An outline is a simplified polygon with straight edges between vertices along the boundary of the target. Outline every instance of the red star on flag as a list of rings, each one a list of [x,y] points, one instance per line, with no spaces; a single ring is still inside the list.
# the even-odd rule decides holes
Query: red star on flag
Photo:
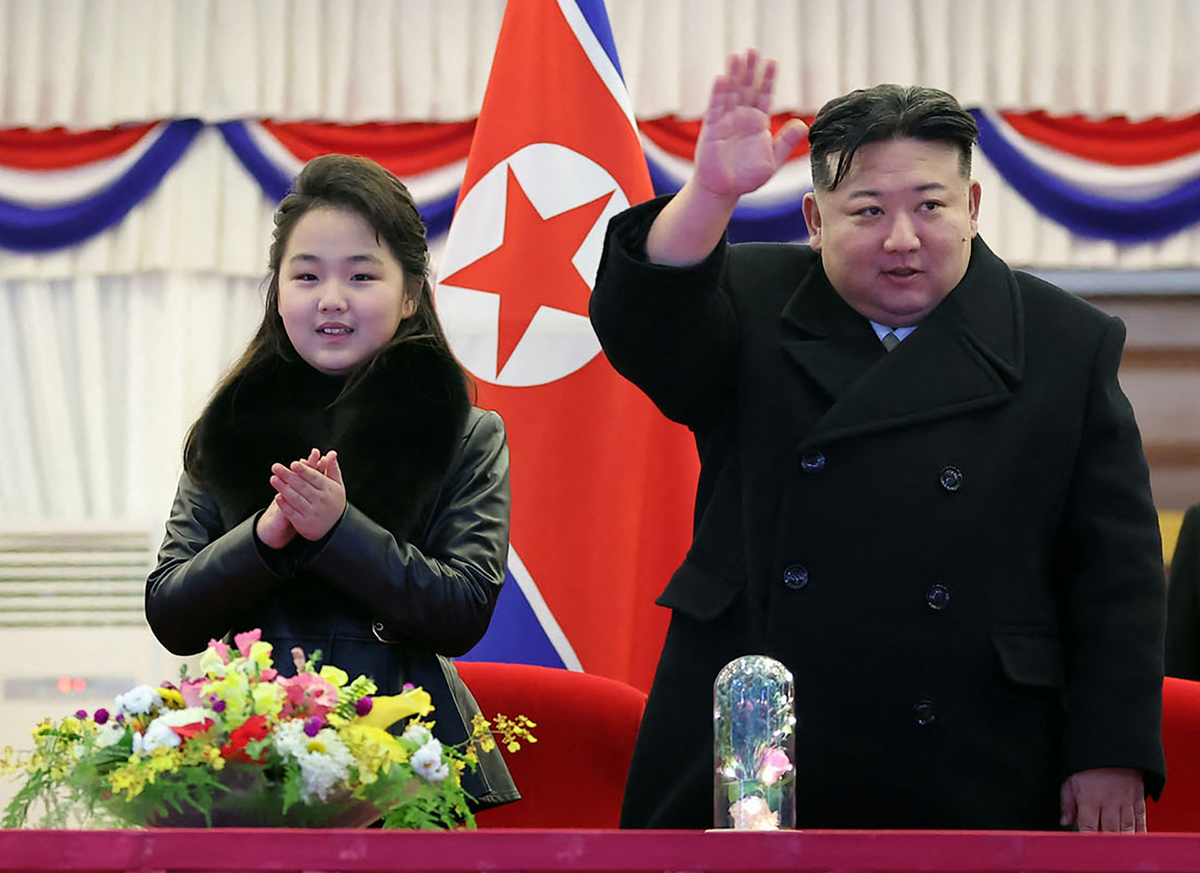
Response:
[[[612,192],[548,218],[543,218],[531,202],[510,166],[507,171],[505,223],[501,245],[443,280],[444,284],[499,294],[500,306],[496,373],[501,372],[539,309],[546,306],[586,317],[591,288],[571,261],[613,196]]]

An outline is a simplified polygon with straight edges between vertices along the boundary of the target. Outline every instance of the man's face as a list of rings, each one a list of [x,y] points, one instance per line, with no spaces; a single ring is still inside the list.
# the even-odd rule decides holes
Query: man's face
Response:
[[[852,308],[871,320],[890,327],[915,326],[959,283],[968,265],[972,239],[977,233],[980,185],[959,175],[959,150],[952,144],[909,139],[874,142],[859,148],[847,174],[834,190],[807,194],[802,205],[812,248],[821,253],[824,269],[834,289]],[[837,155],[830,156],[831,165],[836,166]]]

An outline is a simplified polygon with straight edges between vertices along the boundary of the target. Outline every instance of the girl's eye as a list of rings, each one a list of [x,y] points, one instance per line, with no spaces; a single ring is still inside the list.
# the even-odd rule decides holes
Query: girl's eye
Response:
[[[293,276],[293,280],[298,281],[310,282],[311,281],[316,281],[317,278],[315,274],[309,273],[299,273]]]
[[[376,277],[374,275],[366,273],[356,273],[351,277],[354,282],[375,281]]]

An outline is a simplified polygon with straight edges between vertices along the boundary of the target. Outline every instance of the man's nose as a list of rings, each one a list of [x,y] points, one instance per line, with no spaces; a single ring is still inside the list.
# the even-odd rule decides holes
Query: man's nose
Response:
[[[916,233],[911,217],[904,212],[895,217],[891,225],[889,234],[885,242],[885,250],[892,252],[908,252],[917,250],[920,246],[920,240]]]

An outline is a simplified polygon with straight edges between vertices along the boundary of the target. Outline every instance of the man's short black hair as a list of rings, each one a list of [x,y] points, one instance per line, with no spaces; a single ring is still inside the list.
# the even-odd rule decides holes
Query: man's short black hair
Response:
[[[907,138],[946,143],[956,146],[960,152],[959,169],[963,177],[970,177],[972,146],[979,133],[975,120],[951,94],[935,88],[884,84],[867,89],[860,89],[827,102],[818,112],[808,133],[813,183],[818,190],[834,190],[845,177],[860,146],[879,141]],[[838,155],[836,170],[830,178],[829,156]]]

